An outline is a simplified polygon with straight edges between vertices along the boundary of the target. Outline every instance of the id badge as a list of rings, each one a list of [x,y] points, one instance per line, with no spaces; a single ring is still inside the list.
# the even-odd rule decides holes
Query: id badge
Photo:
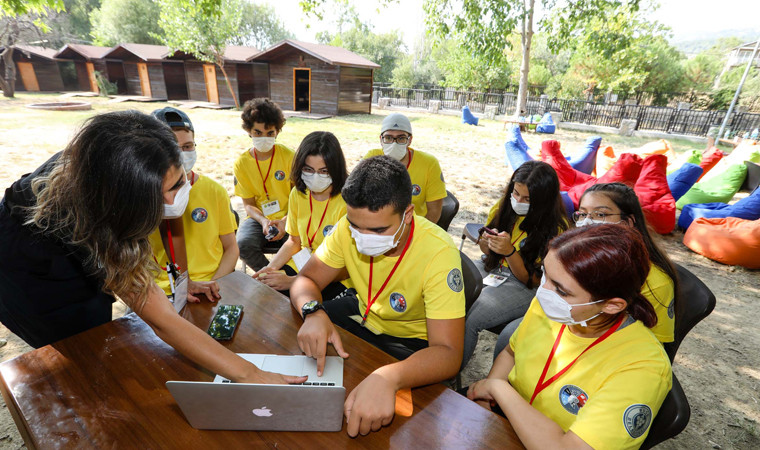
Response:
[[[294,262],[299,273],[306,264],[311,256],[311,252],[309,248],[303,248],[302,250],[292,256]]]
[[[264,215],[265,216],[269,216],[274,214],[280,212],[280,207],[279,200],[275,200],[270,202],[264,203],[262,205],[262,211]]]
[[[178,314],[187,303],[188,283],[189,278],[187,270],[177,278],[175,288],[173,301],[174,309]]]
[[[483,280],[483,284],[487,286],[497,287],[504,283],[507,279],[509,277],[505,275],[489,274]]]

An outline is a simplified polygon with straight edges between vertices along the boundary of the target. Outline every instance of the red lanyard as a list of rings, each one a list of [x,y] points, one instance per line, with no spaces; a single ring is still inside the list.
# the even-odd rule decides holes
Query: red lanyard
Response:
[[[408,170],[412,160],[413,154],[409,148],[407,148],[407,151],[408,161],[406,165],[406,169]]]
[[[368,304],[365,313],[364,313],[361,325],[364,325],[367,319],[370,309],[393,275],[406,253],[412,240],[414,231],[414,220],[412,220],[410,233],[406,243],[400,256],[382,285],[373,298],[372,293],[373,265],[374,257],[370,257],[370,265],[368,289],[368,294],[367,298]]]
[[[172,237],[169,220],[166,220],[167,236],[167,237],[169,244],[170,249],[171,263],[176,266],[178,270],[181,270],[178,265],[176,265],[175,259],[175,255]]]
[[[322,224],[329,206],[330,197],[328,197],[327,204],[315,231],[313,235],[309,238],[309,231],[312,219],[313,211],[312,199],[312,195],[310,191],[309,201],[310,199],[310,215],[306,231],[307,238],[308,240],[309,248],[312,249],[312,244],[315,239],[316,235],[321,227]]]
[[[561,327],[552,349],[549,355],[541,375],[537,383],[530,401],[531,405],[538,394],[550,385],[560,377],[587,351],[603,341],[619,328],[625,318],[624,314],[617,323],[582,351],[575,359],[549,379],[544,381],[548,371],[551,362],[559,344],[563,332],[567,326],[563,324]]]
[[[263,180],[263,186],[267,200],[269,200],[268,191],[266,186],[266,182],[270,173],[275,155],[276,147],[277,146],[273,146],[272,153],[270,160],[269,168],[268,168],[266,176],[263,175],[260,168],[259,161],[256,155],[257,150],[254,147],[254,157],[259,173]]]

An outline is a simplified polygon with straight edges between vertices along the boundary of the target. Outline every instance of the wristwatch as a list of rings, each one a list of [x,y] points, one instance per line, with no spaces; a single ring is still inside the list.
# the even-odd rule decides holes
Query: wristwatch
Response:
[[[314,313],[320,310],[325,310],[324,306],[317,300],[313,300],[306,303],[302,306],[301,311],[303,319],[305,319],[307,315]]]

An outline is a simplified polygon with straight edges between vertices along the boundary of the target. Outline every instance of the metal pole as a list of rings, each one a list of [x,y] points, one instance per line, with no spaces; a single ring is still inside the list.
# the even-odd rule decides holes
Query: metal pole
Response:
[[[721,138],[726,125],[739,97],[741,90],[751,68],[754,62],[755,57],[760,47],[760,38],[758,38],[754,49],[746,68],[742,78],[738,86],[734,97],[726,114],[716,137],[716,147]]]

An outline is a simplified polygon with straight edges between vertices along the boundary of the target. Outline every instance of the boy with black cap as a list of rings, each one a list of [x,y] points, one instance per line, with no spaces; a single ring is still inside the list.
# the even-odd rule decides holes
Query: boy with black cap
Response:
[[[411,148],[412,138],[412,128],[409,119],[401,113],[392,113],[385,117],[381,125],[380,141],[383,149],[372,150],[363,157],[368,158],[384,154],[399,161],[404,164],[410,176],[412,184],[412,199],[415,214],[422,216],[435,224],[439,220],[444,199],[447,195],[445,184],[439,162],[433,155]]]
[[[187,268],[180,267],[180,272],[187,269],[189,277],[188,294],[188,301],[199,301],[193,294],[201,292],[213,294],[208,298],[217,297],[218,287],[215,283],[200,283],[209,289],[199,289],[193,284],[215,280],[234,271],[239,255],[239,251],[235,237],[236,223],[230,204],[229,196],[224,188],[212,179],[202,176],[193,170],[197,157],[193,126],[188,116],[172,106],[153,111],[152,115],[172,128],[178,141],[189,186],[187,205],[183,211],[166,211],[166,222],[149,237],[156,260],[162,266],[169,261],[177,263],[177,253],[186,252]],[[173,238],[170,231],[176,227],[168,226],[169,220],[181,218],[185,246],[181,239]],[[167,294],[171,294],[170,280],[166,271],[161,271],[155,279]],[[168,253],[163,242],[170,244]]]

